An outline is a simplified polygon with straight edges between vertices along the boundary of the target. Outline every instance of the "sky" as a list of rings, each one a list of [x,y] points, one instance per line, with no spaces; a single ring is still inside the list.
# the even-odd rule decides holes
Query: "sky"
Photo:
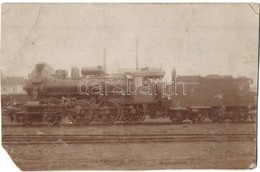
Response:
[[[170,78],[172,66],[176,67],[177,75],[200,75],[204,76],[210,74],[245,76],[252,78],[256,81],[257,76],[258,52],[258,33],[259,19],[257,14],[259,10],[256,4],[233,4],[9,4],[2,4],[1,29],[1,69],[5,75],[27,76],[37,62],[46,62],[55,69],[69,69],[74,66],[81,67],[103,65],[103,49],[106,48],[107,67],[108,73],[116,73],[118,68],[135,68],[136,50],[136,40],[138,40],[138,47],[139,67],[160,67],[166,71],[166,79]]]

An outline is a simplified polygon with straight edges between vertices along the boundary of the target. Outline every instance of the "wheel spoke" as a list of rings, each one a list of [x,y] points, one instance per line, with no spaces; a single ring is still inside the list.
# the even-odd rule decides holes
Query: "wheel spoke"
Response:
[[[93,121],[94,117],[92,105],[87,101],[83,100],[78,100],[80,101],[76,102],[72,111],[72,114],[70,118],[74,123],[79,123],[88,124]]]
[[[123,116],[124,120],[128,123],[135,124],[135,123],[139,123],[145,120],[145,115],[141,107],[138,107],[138,105],[128,105],[123,108]]]
[[[115,102],[108,100],[106,100],[100,104],[98,108],[98,112],[97,116],[99,120],[105,123],[109,123],[107,124],[113,123],[118,120],[118,119],[120,115],[118,106]]]

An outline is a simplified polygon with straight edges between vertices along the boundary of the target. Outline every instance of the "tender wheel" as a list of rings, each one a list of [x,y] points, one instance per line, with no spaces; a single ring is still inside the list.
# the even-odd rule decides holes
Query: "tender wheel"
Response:
[[[118,120],[119,116],[120,116],[120,112],[118,106],[114,101],[108,100],[104,100],[104,101],[100,103],[97,111],[97,116],[99,120],[105,123],[111,124],[112,123],[113,123]]]
[[[198,112],[197,117],[197,121],[199,122],[203,122],[204,120],[207,116],[207,112],[203,111],[202,112]]]
[[[232,122],[237,122],[238,120],[237,116],[238,112],[236,110],[232,110],[227,113],[229,114],[228,116],[229,120],[230,118]]]
[[[241,108],[237,110],[237,120],[240,121],[246,121],[248,116],[248,110]]]
[[[128,123],[134,124],[139,123],[145,120],[145,112],[144,114],[143,109],[141,105],[128,105],[123,108],[123,119]]]
[[[224,109],[220,108],[216,108],[218,109],[213,109],[209,115],[209,119],[214,122],[218,122],[223,119],[225,118],[225,114]]]
[[[29,124],[29,118],[27,114],[17,114],[15,118],[15,121],[20,124],[25,125]]]
[[[73,122],[79,123],[88,124],[94,120],[94,115],[92,106],[89,102],[84,100],[79,100],[81,101],[76,102],[72,111],[72,116],[71,118]]]
[[[191,113],[191,117],[190,115],[189,119],[192,120],[194,123],[203,122],[207,115],[207,113],[203,111],[201,111],[197,112]]]
[[[179,111],[171,111],[169,114],[169,119],[174,123],[182,123],[182,121],[183,121],[185,117],[184,118],[185,113],[184,115],[185,112]]]

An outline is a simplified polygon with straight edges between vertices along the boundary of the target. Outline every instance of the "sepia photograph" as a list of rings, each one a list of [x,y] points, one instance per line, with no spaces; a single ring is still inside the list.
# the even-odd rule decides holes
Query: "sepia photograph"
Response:
[[[3,3],[1,7],[1,110],[2,146],[17,168],[23,171],[78,170],[150,170],[183,169],[254,169],[257,165],[257,111],[260,9],[259,4],[253,3],[86,3]]]

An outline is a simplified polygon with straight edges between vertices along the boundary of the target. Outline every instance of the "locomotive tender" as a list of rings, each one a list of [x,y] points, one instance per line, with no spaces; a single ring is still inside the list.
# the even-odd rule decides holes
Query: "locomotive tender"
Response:
[[[199,76],[177,76],[174,68],[172,72],[172,81],[166,83],[162,81],[165,71],[158,69],[151,70],[147,68],[122,74],[108,74],[103,70],[101,66],[85,68],[81,68],[81,76],[79,68],[75,67],[71,68],[71,75],[69,78],[66,70],[56,70],[54,75],[51,67],[43,63],[36,65],[33,71],[28,75],[28,79],[24,89],[31,98],[22,108],[12,113],[12,115],[16,122],[24,125],[36,122],[42,122],[51,125],[59,124],[62,120],[67,119],[72,123],[88,124],[93,121],[99,121],[110,124],[119,121],[124,121],[128,123],[138,123],[144,121],[146,117],[153,119],[164,118],[168,118],[175,123],[181,123],[184,119],[189,119],[195,122],[202,121],[207,117],[216,122],[226,119],[230,119],[233,121],[242,121],[247,119],[250,107],[255,105],[255,101],[252,97],[249,87],[252,81],[251,79],[243,77],[234,78],[231,76],[210,75],[205,77]]]

